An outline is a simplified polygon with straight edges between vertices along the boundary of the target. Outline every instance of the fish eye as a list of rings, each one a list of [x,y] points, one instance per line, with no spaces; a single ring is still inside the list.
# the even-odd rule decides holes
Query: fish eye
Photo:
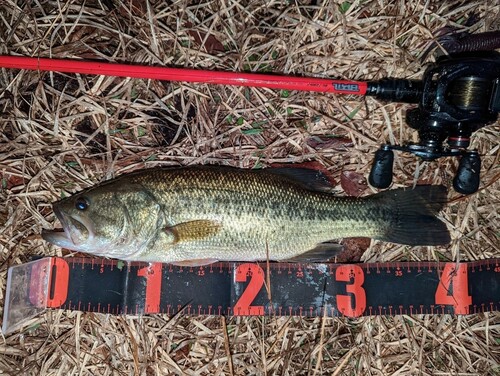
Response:
[[[83,211],[87,209],[89,205],[88,201],[84,197],[80,197],[76,200],[75,205],[76,209]]]

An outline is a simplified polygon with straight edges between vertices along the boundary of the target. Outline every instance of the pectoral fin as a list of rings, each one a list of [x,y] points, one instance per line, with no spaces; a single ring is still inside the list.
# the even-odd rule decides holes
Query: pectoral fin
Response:
[[[173,236],[173,243],[186,242],[204,239],[216,234],[221,230],[221,224],[215,221],[209,220],[195,220],[193,221],[185,222],[166,228],[165,232]]]
[[[187,260],[175,262],[170,263],[177,266],[190,267],[203,266],[208,265],[214,263],[218,261],[217,259],[195,259],[191,260]]]
[[[344,250],[343,245],[335,243],[327,243],[320,243],[314,248],[304,253],[287,260],[285,261],[294,262],[321,262],[326,261],[334,257]]]

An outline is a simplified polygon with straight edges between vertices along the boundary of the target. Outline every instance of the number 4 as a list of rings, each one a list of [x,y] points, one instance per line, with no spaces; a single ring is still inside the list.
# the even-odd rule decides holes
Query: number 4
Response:
[[[441,305],[453,305],[455,314],[469,314],[469,307],[472,303],[472,298],[469,294],[468,289],[468,270],[466,264],[459,264],[458,269],[456,269],[456,263],[446,263],[442,274],[440,278],[439,284],[435,294],[435,303]]]

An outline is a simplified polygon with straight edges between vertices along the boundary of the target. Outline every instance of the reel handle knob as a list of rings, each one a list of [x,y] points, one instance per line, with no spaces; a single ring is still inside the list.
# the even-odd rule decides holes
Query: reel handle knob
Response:
[[[471,151],[463,155],[459,163],[458,169],[456,175],[453,180],[453,186],[456,191],[463,194],[471,194],[477,191],[479,187],[480,179],[480,174],[481,162],[480,157],[477,151]]]
[[[394,154],[389,145],[383,145],[375,154],[375,156],[371,170],[369,176],[369,182],[373,187],[380,188],[388,188],[392,182],[393,168]]]

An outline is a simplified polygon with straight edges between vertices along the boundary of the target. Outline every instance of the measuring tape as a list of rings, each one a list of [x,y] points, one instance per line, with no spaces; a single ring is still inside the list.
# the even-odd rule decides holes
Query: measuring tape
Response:
[[[499,310],[500,304],[500,259],[491,259],[466,263],[402,262],[357,264],[247,263],[219,263],[196,267],[184,267],[167,264],[128,263],[104,259],[51,257],[9,268],[3,326],[4,332],[14,329],[27,315],[34,314],[46,308],[54,308],[112,314],[133,314],[164,313],[172,315],[182,312],[189,315],[220,315],[337,316],[356,317],[368,315],[423,314],[466,314]]]

